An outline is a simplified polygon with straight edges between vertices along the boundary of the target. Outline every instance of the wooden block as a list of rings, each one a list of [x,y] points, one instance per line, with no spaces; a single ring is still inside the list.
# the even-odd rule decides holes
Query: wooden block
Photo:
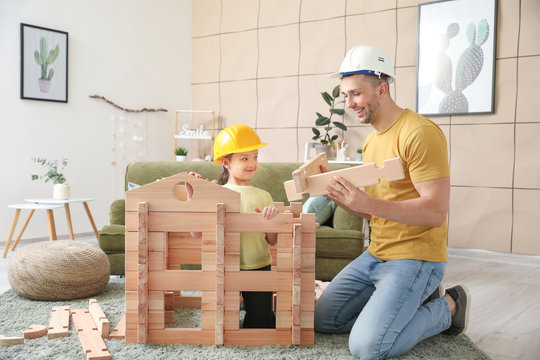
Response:
[[[163,310],[159,310],[157,311],[153,310],[149,310],[148,319],[148,328],[149,330],[156,329],[161,329],[165,328],[165,311]]]
[[[107,338],[109,334],[110,329],[110,325],[109,321],[106,317],[96,299],[89,299],[89,311],[99,332],[103,338]]]
[[[201,308],[202,301],[201,300],[201,296],[195,295],[174,295],[174,308]]]
[[[225,331],[224,338],[224,345],[241,345],[252,346],[275,345],[282,345],[284,346],[291,345],[291,330],[261,329],[240,329],[238,330],[233,330]]]
[[[126,318],[126,330],[137,330],[138,324],[138,311],[136,310],[126,310],[125,316]]]
[[[293,218],[292,214],[278,214],[273,218],[269,220],[265,219],[262,214],[256,213],[228,213],[225,222],[225,227],[228,232],[256,232],[279,233],[290,233],[292,229]]]
[[[159,290],[163,291],[180,290],[194,291],[203,290],[210,290],[215,291],[215,273],[197,270],[192,270],[188,271],[182,270],[169,270],[161,272],[150,272],[148,276],[148,290]]]
[[[180,338],[182,344],[195,345],[213,345],[215,332],[214,329],[207,330],[187,328],[166,328],[161,330],[151,330],[149,333],[149,339],[148,343],[155,344],[178,344]]]
[[[148,300],[148,306],[149,310],[159,311],[160,310],[164,310],[165,308],[165,295],[163,291],[149,291]]]
[[[292,273],[272,271],[262,271],[257,273],[257,277],[253,277],[252,272],[225,272],[225,291],[290,291],[292,280]]]
[[[310,161],[309,161],[298,168],[297,170],[293,171],[292,176],[296,191],[300,193],[305,191],[307,187],[307,178],[310,176],[322,173],[321,166],[328,170],[328,163],[327,156],[325,152],[315,155]]]
[[[86,355],[87,360],[108,360],[112,358],[101,336],[95,325],[89,310],[85,309],[76,309],[71,312],[73,321],[78,333],[81,344]]]
[[[164,306],[165,310],[169,311],[174,310],[175,306],[175,294],[171,291],[165,291],[164,294]]]
[[[51,339],[61,337],[65,337],[69,336],[69,329],[70,311],[69,306],[61,306],[57,307],[53,307],[51,311],[48,329],[48,339]]]
[[[202,254],[200,246],[199,248],[170,248],[168,252],[168,262],[171,264],[202,264]]]
[[[109,339],[124,339],[126,335],[126,315],[125,313],[116,326],[113,331],[111,331],[109,335]]]
[[[284,183],[288,201],[301,200],[305,193],[309,193],[310,196],[327,195],[326,187],[329,183],[330,178],[334,176],[341,176],[357,187],[361,187],[378,184],[381,177],[386,177],[388,181],[392,181],[399,180],[404,178],[404,173],[400,157],[385,160],[383,167],[377,167],[375,163],[366,164],[310,176],[306,180],[307,185],[302,193],[297,191],[293,180]]]
[[[19,344],[23,344],[24,342],[24,337],[7,337],[3,335],[0,335],[0,346],[9,346]]]
[[[28,328],[24,333],[24,337],[25,339],[29,339],[38,338],[44,336],[47,332],[47,328],[43,325],[39,325],[33,324],[28,327]]]
[[[302,203],[300,202],[291,202],[289,206],[289,210],[293,215],[296,218],[300,217],[300,215],[302,212]]]

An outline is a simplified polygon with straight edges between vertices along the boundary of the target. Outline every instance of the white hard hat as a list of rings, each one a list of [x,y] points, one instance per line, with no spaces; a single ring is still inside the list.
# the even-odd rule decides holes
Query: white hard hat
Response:
[[[372,46],[362,45],[358,45],[349,50],[342,62],[339,72],[331,73],[330,77],[334,78],[357,74],[372,75],[376,75],[380,77],[382,73],[389,76],[388,81],[390,84],[395,78],[394,67],[392,59],[388,54],[381,50]]]

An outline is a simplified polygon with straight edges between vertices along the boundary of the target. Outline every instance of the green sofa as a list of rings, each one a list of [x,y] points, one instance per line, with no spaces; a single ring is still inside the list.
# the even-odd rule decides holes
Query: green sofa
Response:
[[[337,207],[329,220],[317,229],[316,238],[316,278],[325,281],[329,281],[345,266],[364,251],[364,235],[362,231],[362,220]],[[155,161],[153,162],[137,162],[128,165],[125,178],[125,187],[128,191],[128,185],[143,185],[168,176],[187,171],[194,171],[211,180],[217,179],[221,173],[221,166],[211,162],[189,162]],[[99,231],[99,245],[109,258],[111,274],[120,275],[124,274],[125,230],[125,200],[115,200],[110,207],[109,216],[110,224]],[[269,192],[272,196],[274,201],[288,203],[283,183],[292,179],[291,174],[303,163],[260,163],[258,171],[252,181],[253,185]],[[348,167],[342,164],[329,164],[330,171]]]

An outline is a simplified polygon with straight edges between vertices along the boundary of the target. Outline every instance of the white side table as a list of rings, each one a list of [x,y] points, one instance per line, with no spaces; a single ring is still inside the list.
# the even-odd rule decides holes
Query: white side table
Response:
[[[3,255],[4,259],[6,257],[18,220],[21,210],[25,209],[29,209],[30,211],[13,245],[12,250],[14,250],[23,234],[35,210],[46,210],[47,214],[49,233],[50,240],[56,240],[56,231],[54,222],[54,218],[52,210],[57,208],[61,208],[63,205],[55,204],[50,204],[25,203],[21,204],[17,204],[9,205],[7,206],[16,210],[11,229],[8,237]]]
[[[96,237],[98,239],[98,232],[89,208],[86,202],[95,200],[95,198],[72,198],[65,200],[58,200],[50,198],[35,198],[33,199],[26,199],[24,200],[31,203],[42,204],[48,204],[63,205],[65,209],[70,239],[74,241],[74,236],[72,226],[70,210],[69,203],[82,202]]]

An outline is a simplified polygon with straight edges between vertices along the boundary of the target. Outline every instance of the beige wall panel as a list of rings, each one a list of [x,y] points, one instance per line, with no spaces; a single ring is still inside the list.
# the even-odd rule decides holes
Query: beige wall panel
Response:
[[[540,121],[540,116],[538,110],[538,93],[537,84],[540,83],[540,56],[535,56],[531,57],[519,58],[518,63],[518,94],[516,120],[518,122],[536,122]]]
[[[513,150],[514,146],[513,124],[498,124],[494,125],[473,125],[451,126],[451,185],[507,187],[512,187]]]
[[[355,155],[357,148],[363,148],[363,145],[368,135],[373,132],[373,128],[369,125],[357,125],[353,127],[349,127],[344,136],[349,144],[349,148],[347,154],[347,156],[354,160]]]
[[[259,30],[259,59],[258,78],[285,76],[297,75],[298,71],[299,49],[299,38],[298,34],[299,24],[284,26]]]
[[[377,1],[347,1],[347,15],[356,14],[361,14],[393,9],[396,7],[396,0],[379,0]]]
[[[251,0],[221,0],[222,17],[221,28],[221,33],[249,30],[257,28],[257,21],[259,9],[259,2]]]
[[[515,168],[515,175],[514,186],[518,188],[533,188],[540,189],[540,124],[536,123],[537,124],[516,124],[516,145]]]
[[[513,58],[511,59],[501,59],[496,61],[495,90],[495,96],[494,100],[495,110],[494,114],[462,115],[452,116],[452,124],[456,124],[505,123],[514,123],[516,100],[516,73],[517,59]]]
[[[217,36],[213,36],[201,38],[194,38],[192,41],[192,47],[193,59],[197,59],[193,62],[192,69],[192,83],[197,83],[214,82],[219,81],[220,57],[220,44],[219,35]]]
[[[260,0],[259,27],[265,27],[283,25],[299,22],[300,5],[301,0]]]
[[[300,96],[299,109],[299,114],[298,127],[310,127],[315,126],[315,121],[317,117],[316,112],[318,112],[325,116],[329,115],[329,107],[320,94],[325,91],[331,93],[334,87],[340,84],[340,79],[328,78],[328,74],[321,74],[323,75],[304,76],[300,76],[299,81],[299,92]],[[335,66],[336,72],[339,68],[339,61]],[[343,100],[343,96],[341,94],[338,99],[339,101]],[[333,118],[337,116],[334,114]]]
[[[397,10],[397,29],[398,33],[397,54],[394,60],[396,67],[405,66],[416,66],[417,62],[418,25],[418,8],[414,7],[406,8]]]
[[[198,0],[192,2],[193,11],[192,26],[192,36],[195,37],[204,36],[212,34],[219,34],[220,28],[221,0]]]
[[[497,53],[496,58],[512,57],[516,57],[517,55],[519,30],[519,2],[514,0],[498,0],[498,9]]]
[[[221,64],[221,81],[238,80],[253,79],[256,77],[257,65],[257,30],[225,34],[221,34],[221,49],[222,53]]]
[[[220,112],[219,83],[214,83],[210,84],[196,84],[192,85],[191,89],[193,98],[192,105],[193,109],[200,110],[211,110],[215,111],[216,119],[216,126],[217,124],[217,118]],[[211,126],[206,126],[205,124],[205,128],[211,128]]]
[[[245,80],[247,81],[220,82],[221,102],[221,109],[222,127],[225,127],[237,124],[244,124],[253,127],[255,127],[257,101],[256,94],[256,80]]]
[[[452,187],[451,192],[448,237],[448,246],[485,249],[495,251],[509,252],[512,221],[512,189],[479,188],[475,187]]]
[[[346,52],[345,45],[345,35],[344,18],[340,18],[321,21],[309,22],[300,24],[300,42],[301,46],[300,59],[300,74],[314,74],[323,73],[327,74],[338,71],[341,62]]]
[[[417,5],[422,2],[418,0],[397,0],[397,7],[400,8],[404,7],[417,6]]]
[[[258,80],[257,85],[258,89],[257,93],[259,99],[257,113],[257,127],[270,128],[293,127],[297,127],[298,101],[298,77],[286,77],[284,78],[264,79]]]
[[[540,233],[538,230],[538,224],[540,224],[540,190],[526,190],[516,189],[514,193],[514,222],[512,248],[512,253],[529,254],[537,255],[540,254]]]
[[[323,0],[310,0],[308,1],[301,1],[301,11],[300,22],[326,19],[345,15],[345,8],[346,0],[335,0],[331,1]]]
[[[263,141],[268,142],[269,145],[259,151],[259,161],[264,162],[294,162],[298,161],[296,152],[294,150],[296,146],[296,129],[292,128],[286,129],[259,129],[257,132]]]
[[[540,23],[539,19],[540,9],[540,1],[536,0],[521,0],[521,26],[519,31],[520,35],[519,40],[519,55],[521,56],[540,55],[540,42],[538,37],[540,33]]]
[[[416,110],[416,67],[404,67],[396,69],[396,90],[395,95],[392,96],[395,100],[398,105],[403,108],[408,108],[414,111]]]
[[[348,16],[346,20],[346,32],[347,42],[346,46],[347,50],[357,45],[370,45],[375,46],[386,52],[394,59],[396,50],[396,10],[391,10],[365,15]]]

